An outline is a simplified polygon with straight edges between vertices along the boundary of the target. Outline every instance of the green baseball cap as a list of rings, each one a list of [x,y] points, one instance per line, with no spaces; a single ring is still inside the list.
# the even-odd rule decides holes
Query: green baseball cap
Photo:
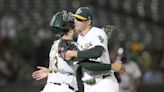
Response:
[[[92,14],[91,10],[87,7],[81,7],[79,8],[78,8],[75,14],[73,14],[74,17],[81,20],[91,20],[92,18]]]

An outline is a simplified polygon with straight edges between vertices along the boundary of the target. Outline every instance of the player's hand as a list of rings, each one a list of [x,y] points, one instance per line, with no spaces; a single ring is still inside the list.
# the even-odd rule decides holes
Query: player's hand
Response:
[[[32,77],[36,80],[40,80],[46,78],[48,76],[49,70],[48,68],[40,66],[38,66],[36,67],[40,70],[35,71],[32,73]]]
[[[122,73],[126,71],[125,67],[120,60],[119,62],[113,63],[112,66],[112,70],[116,71],[114,72]]]
[[[65,60],[70,60],[75,57],[77,57],[77,51],[73,50],[69,50],[65,52]]]

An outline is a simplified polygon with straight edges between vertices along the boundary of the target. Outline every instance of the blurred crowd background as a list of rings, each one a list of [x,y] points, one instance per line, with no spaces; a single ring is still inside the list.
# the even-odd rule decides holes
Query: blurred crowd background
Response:
[[[138,88],[138,92],[163,92],[164,88],[164,6],[164,0],[0,0],[0,92],[9,92],[13,91],[18,92],[39,92],[42,88],[45,82],[46,81],[36,81],[32,79],[31,74],[36,68],[37,65],[48,66],[48,54],[52,43],[54,39],[50,32],[48,28],[49,23],[52,17],[57,11],[62,10],[67,10],[73,12],[75,12],[78,7],[84,6],[88,6],[93,10],[94,14],[94,18],[93,25],[99,27],[106,25],[113,25],[114,27],[111,38],[109,41],[109,48],[111,59],[112,60],[116,59],[116,54],[119,47],[123,47],[127,53],[127,58],[135,62],[141,72],[140,83]]]

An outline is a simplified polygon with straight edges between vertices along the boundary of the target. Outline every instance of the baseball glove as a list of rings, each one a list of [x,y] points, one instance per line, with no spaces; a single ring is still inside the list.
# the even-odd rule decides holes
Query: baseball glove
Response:
[[[101,28],[105,31],[106,35],[107,33],[108,41],[111,37],[112,33],[115,28],[115,26],[111,25],[106,25]]]
[[[72,40],[67,40],[61,39],[61,40],[58,47],[59,49],[59,54],[65,61],[65,52],[68,50],[78,50],[78,47],[76,42]]]

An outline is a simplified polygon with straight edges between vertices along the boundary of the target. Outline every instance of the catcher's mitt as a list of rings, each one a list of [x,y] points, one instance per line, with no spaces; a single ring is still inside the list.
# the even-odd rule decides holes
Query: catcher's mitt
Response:
[[[107,33],[108,40],[110,40],[113,30],[114,32],[115,26],[111,25],[106,25],[101,28],[105,31],[106,35]]]
[[[65,61],[65,52],[68,50],[78,50],[78,47],[76,42],[72,40],[67,40],[61,39],[61,40],[58,47],[59,49],[59,54]]]

